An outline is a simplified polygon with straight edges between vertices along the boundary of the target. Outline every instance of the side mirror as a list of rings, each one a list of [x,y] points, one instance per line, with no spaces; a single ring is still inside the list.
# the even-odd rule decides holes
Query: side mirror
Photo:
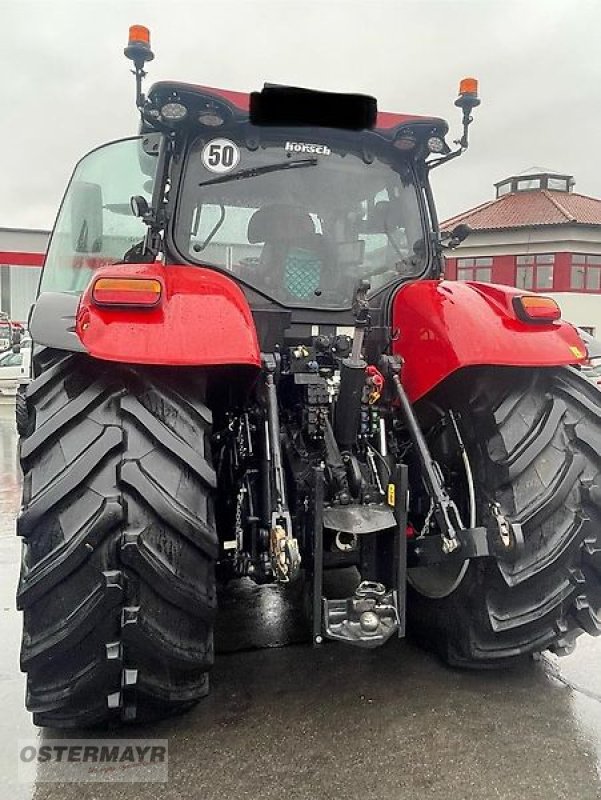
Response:
[[[136,217],[144,219],[148,214],[150,209],[147,201],[144,196],[140,195],[130,197],[130,207],[132,214]]]
[[[17,342],[12,345],[12,352],[16,354],[17,354],[21,352],[21,347],[20,343]]]
[[[74,183],[70,190],[71,198],[71,231],[72,245],[74,252],[84,254],[97,253],[101,251],[103,234],[103,209],[102,190],[99,184],[80,181]]]
[[[441,239],[441,242],[444,247],[448,249],[453,249],[460,245],[470,234],[473,230],[469,225],[462,223],[453,228],[452,230],[443,232]]]

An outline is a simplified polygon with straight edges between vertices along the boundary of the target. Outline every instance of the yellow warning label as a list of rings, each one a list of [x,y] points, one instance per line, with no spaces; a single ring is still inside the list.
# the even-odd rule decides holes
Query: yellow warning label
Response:
[[[396,493],[396,489],[395,484],[389,483],[387,487],[387,501],[390,506],[394,507],[395,505]]]
[[[585,352],[580,349],[579,347],[575,346],[570,346],[570,349],[573,355],[577,358],[582,358],[585,356]]]

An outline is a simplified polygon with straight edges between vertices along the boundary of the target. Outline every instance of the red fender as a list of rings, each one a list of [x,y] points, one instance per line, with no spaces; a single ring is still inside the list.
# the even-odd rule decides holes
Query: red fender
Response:
[[[393,352],[404,358],[403,382],[411,400],[416,401],[454,372],[464,367],[478,365],[495,365],[532,367],[539,366],[545,367],[580,363],[586,359],[586,348],[573,326],[563,321],[542,324],[525,322],[518,319],[512,305],[512,298],[528,293],[506,286],[470,282],[420,281],[401,288],[393,299],[392,311],[393,327],[399,333],[393,344]]]
[[[217,365],[230,364],[260,366],[260,353],[254,321],[244,294],[234,281],[217,271],[197,267],[165,266],[159,263],[145,264],[125,264],[103,267],[95,271],[91,284],[82,296],[77,314],[76,331],[86,350],[97,359],[129,363],[183,366]],[[97,306],[92,300],[91,291],[94,281],[100,278],[134,277],[156,279],[162,284],[162,295],[157,307],[147,308]]]

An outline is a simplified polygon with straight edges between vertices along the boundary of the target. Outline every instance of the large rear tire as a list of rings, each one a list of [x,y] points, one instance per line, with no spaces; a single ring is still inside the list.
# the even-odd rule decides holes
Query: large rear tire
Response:
[[[18,534],[23,537],[23,559],[17,601],[25,616],[20,665],[27,673],[27,705],[39,726],[70,727],[156,718],[188,708],[208,692],[208,671],[213,661],[213,623],[216,607],[214,564],[218,548],[213,516],[215,480],[210,451],[211,413],[204,404],[205,380],[201,372],[129,367],[93,360],[85,356],[41,349],[34,358],[35,378],[26,391],[27,419],[21,413],[21,456],[24,475],[23,506],[18,522]]]
[[[601,628],[601,393],[573,369],[531,370],[477,369],[444,386],[434,399],[438,407],[454,408],[460,415],[460,425],[474,474],[478,524],[488,524],[491,504],[497,502],[503,514],[523,526],[524,549],[517,561],[474,560],[461,572],[458,568],[410,574],[408,614],[410,627],[418,640],[456,666],[488,667],[515,661],[526,655],[549,648],[561,653],[570,652],[577,636],[583,632],[598,636]]]

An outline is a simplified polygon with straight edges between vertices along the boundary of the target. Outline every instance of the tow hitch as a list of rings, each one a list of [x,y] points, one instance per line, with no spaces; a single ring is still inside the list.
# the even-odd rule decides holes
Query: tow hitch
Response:
[[[405,636],[407,545],[406,533],[407,519],[408,474],[406,465],[398,465],[393,471],[388,489],[389,498],[394,498],[391,518],[392,526],[384,530],[357,533],[364,551],[366,571],[361,570],[364,578],[350,597],[335,599],[326,598],[323,594],[323,578],[324,556],[323,544],[324,510],[323,506],[324,476],[322,467],[314,470],[311,526],[314,533],[313,540],[314,544],[312,564],[312,623],[314,644],[321,645],[324,637],[366,648],[373,648],[383,644],[396,633],[399,638]],[[370,542],[375,544],[377,537],[386,542],[390,557],[380,562],[370,557]]]
[[[397,592],[389,590],[380,582],[364,581],[359,584],[352,597],[341,600],[333,600],[323,599],[323,611],[325,634],[328,638],[340,640],[366,648],[378,647],[399,630],[400,623]]]

